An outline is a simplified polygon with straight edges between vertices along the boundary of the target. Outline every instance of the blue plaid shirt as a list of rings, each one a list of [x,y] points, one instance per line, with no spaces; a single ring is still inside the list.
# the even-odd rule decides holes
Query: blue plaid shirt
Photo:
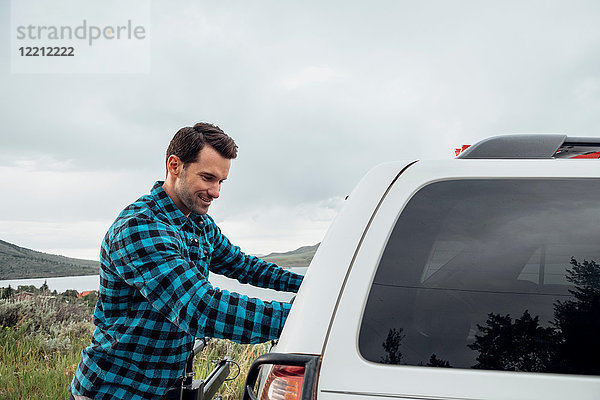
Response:
[[[83,350],[83,356],[70,387],[71,393],[99,399],[150,399],[162,397],[182,374],[195,337],[212,337],[229,339],[239,343],[259,343],[278,337],[291,307],[288,303],[268,302],[213,287],[208,280],[209,270],[256,286],[278,290],[296,292],[302,280],[301,276],[254,257],[246,255],[228,241],[210,216],[191,214],[188,218],[178,209],[162,187],[162,182],[157,182],[149,195],[143,196],[120,213],[105,237],[101,247],[100,290],[94,316],[95,329],[91,345]]]

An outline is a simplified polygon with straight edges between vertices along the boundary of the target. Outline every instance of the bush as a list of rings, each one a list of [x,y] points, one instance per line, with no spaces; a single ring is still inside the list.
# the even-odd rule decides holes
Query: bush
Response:
[[[0,300],[0,374],[0,399],[68,399],[67,387],[71,380],[81,356],[81,350],[90,342],[93,327],[89,311],[85,304],[68,303],[52,297],[35,296],[23,299]]]
[[[86,305],[73,302],[64,302],[52,297],[35,296],[21,300],[7,299],[0,300],[0,326],[11,327],[26,325],[29,332],[45,333],[49,333],[52,326],[57,324],[62,325],[67,325],[75,322],[90,321],[90,315],[89,310]]]
[[[81,357],[81,350],[90,343],[94,327],[91,321],[90,310],[84,302],[55,298],[40,296],[35,296],[21,300],[0,300],[0,371],[0,399],[68,399],[68,388]],[[237,378],[224,383],[220,391],[224,400],[240,399],[246,374],[253,360],[270,349],[269,344],[241,345],[225,340],[213,339],[208,344],[204,351],[194,359],[194,369],[197,378],[205,378],[215,366],[213,362],[227,356],[237,362],[241,369],[239,375],[236,366],[231,366],[230,378]]]

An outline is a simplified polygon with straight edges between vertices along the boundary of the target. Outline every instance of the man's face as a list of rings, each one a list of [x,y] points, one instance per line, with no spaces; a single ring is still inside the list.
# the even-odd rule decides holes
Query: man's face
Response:
[[[228,177],[231,161],[218,153],[215,149],[210,146],[205,146],[199,153],[198,161],[186,164],[177,178],[174,187],[175,197],[174,202],[180,208],[183,213],[187,215],[191,212],[198,214],[206,214],[213,200],[219,197],[221,183]]]

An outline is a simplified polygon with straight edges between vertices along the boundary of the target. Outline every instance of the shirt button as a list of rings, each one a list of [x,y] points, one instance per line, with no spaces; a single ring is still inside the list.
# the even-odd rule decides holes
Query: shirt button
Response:
[[[192,238],[191,241],[192,244],[197,244],[199,243],[198,239],[194,238]]]
[[[205,249],[203,252],[206,256],[208,254],[208,250]]]

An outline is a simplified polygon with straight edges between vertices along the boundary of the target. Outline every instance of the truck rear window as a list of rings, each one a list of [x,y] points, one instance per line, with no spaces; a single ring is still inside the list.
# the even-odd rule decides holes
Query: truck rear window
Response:
[[[590,179],[519,180],[458,180],[433,183],[417,192],[402,211],[383,253],[367,300],[359,335],[359,350],[364,358],[375,363],[436,367],[600,375],[600,180]]]

